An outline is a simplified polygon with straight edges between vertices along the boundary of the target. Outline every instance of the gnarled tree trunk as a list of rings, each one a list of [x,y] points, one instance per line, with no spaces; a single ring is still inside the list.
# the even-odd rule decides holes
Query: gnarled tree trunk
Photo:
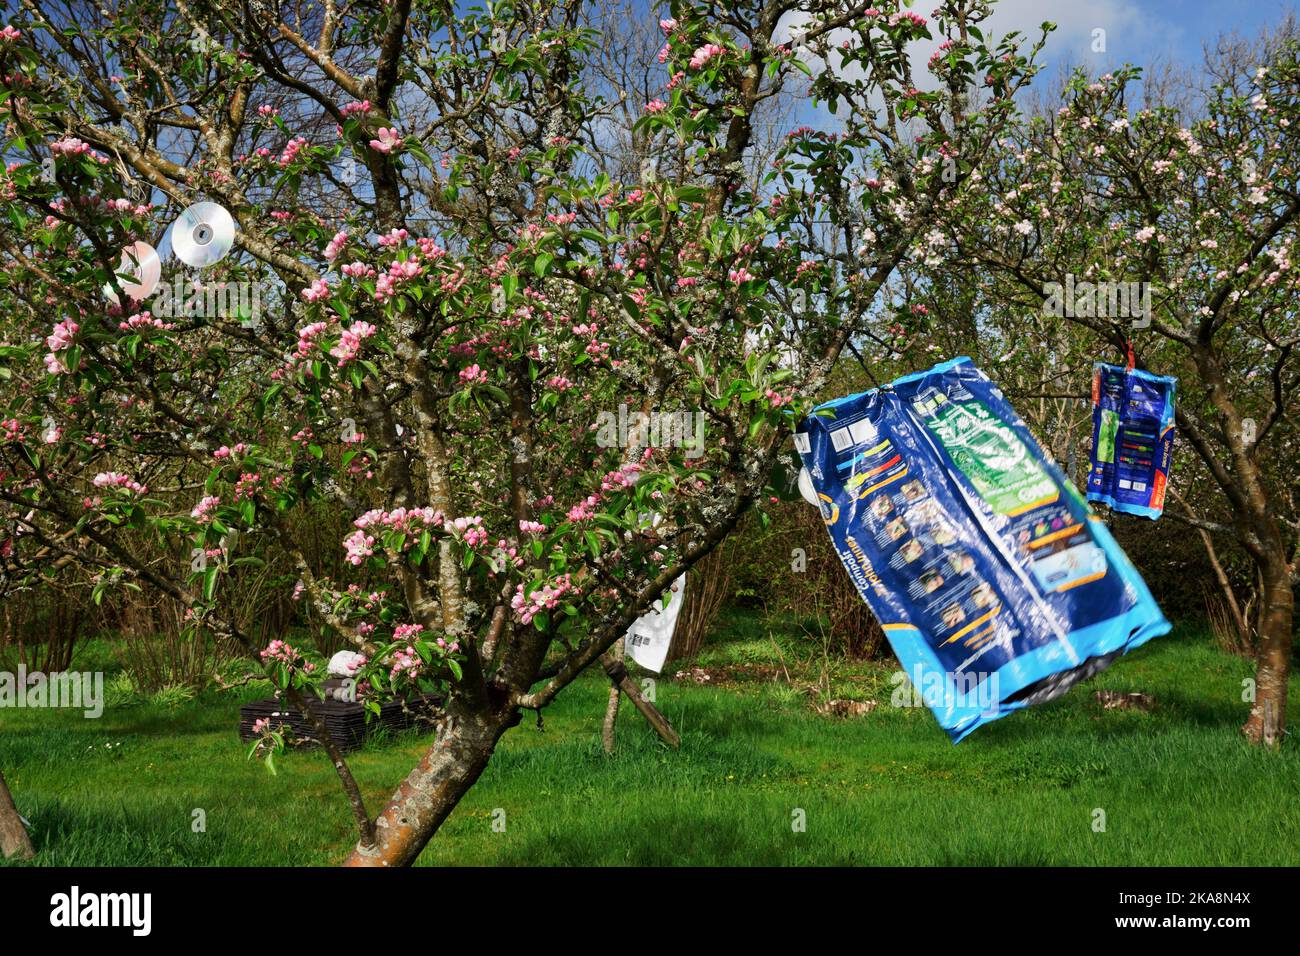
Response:
[[[1274,558],[1266,561],[1262,569],[1264,579],[1257,660],[1255,698],[1250,715],[1241,731],[1253,742],[1271,746],[1279,746],[1285,729],[1292,639],[1294,600],[1289,573],[1285,561]]]
[[[345,862],[345,866],[407,866],[412,864],[429,839],[482,774],[503,732],[520,721],[518,711],[513,708],[504,713],[476,711],[453,701],[433,745],[407,777],[375,821],[373,846],[367,847],[358,844]]]

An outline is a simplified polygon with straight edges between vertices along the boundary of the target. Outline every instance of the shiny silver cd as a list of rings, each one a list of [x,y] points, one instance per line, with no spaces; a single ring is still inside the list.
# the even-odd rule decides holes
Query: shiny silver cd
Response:
[[[119,286],[130,299],[142,301],[152,294],[158,284],[161,274],[161,263],[157,252],[149,243],[138,241],[124,248],[116,271]],[[103,290],[107,298],[115,304],[119,304],[118,296],[111,282],[104,285]]]
[[[176,257],[189,266],[199,268],[213,265],[227,255],[232,247],[235,233],[235,225],[231,214],[221,205],[210,202],[200,202],[185,209],[171,227],[171,244]]]

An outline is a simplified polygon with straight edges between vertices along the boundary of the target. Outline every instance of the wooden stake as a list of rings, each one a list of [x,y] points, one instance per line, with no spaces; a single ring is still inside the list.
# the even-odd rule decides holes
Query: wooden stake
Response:
[[[675,749],[680,746],[681,739],[669,722],[640,692],[635,683],[627,672],[624,662],[608,652],[601,656],[601,662],[614,687],[625,694],[664,742]]]
[[[607,707],[602,730],[602,741],[605,754],[612,754],[614,750],[615,740],[616,721],[621,699],[621,692],[618,683],[611,681]],[[620,639],[611,650],[612,657],[619,662],[623,660],[625,652],[623,641]]]

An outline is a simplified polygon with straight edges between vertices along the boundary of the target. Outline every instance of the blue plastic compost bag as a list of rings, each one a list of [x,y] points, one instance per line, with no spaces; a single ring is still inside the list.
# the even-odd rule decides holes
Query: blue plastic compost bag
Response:
[[[1045,453],[995,385],[964,356],[897,380],[884,387],[824,404],[798,426],[795,442],[834,545],[851,578],[881,624],[912,685],[912,696],[927,704],[955,743],[979,726],[1022,707],[1060,696],[1074,683],[1100,671],[1123,652],[1171,629],[1137,571],[1087,504]]]
[[[1171,460],[1174,432],[1176,379],[1098,362],[1094,367],[1092,392],[1093,414],[1093,446],[1086,492],[1088,501],[1104,502],[1116,511],[1157,519],[1162,515]]]

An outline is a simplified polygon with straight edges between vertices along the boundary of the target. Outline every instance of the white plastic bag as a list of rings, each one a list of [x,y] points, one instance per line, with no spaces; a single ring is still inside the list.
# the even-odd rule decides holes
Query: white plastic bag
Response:
[[[627,652],[636,663],[656,673],[661,671],[670,647],[683,600],[686,575],[682,574],[672,583],[670,600],[666,608],[662,607],[662,594],[657,598],[653,608],[637,620],[626,632],[625,645]]]

